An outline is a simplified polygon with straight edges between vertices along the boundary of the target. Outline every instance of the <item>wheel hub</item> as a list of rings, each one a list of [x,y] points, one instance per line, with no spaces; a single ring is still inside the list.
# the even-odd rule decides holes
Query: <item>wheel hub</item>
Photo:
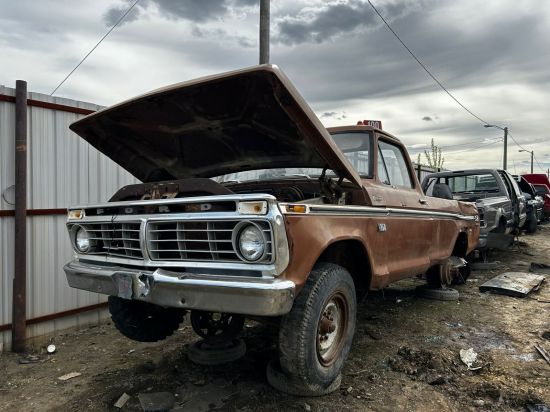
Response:
[[[346,300],[342,294],[338,293],[329,298],[324,308],[318,323],[317,334],[317,353],[319,361],[325,366],[329,366],[337,359],[342,348],[345,329],[347,328],[347,317],[348,317]]]
[[[240,315],[193,310],[191,314],[191,323],[194,330],[198,335],[210,341],[213,340],[220,341],[233,339],[238,335],[242,328],[244,323],[244,317]]]

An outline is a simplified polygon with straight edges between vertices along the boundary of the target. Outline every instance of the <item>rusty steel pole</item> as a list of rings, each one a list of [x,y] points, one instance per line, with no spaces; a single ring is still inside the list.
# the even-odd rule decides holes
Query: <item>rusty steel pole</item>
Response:
[[[16,83],[15,132],[15,211],[14,268],[12,310],[12,351],[21,352],[25,350],[26,336],[26,211],[27,201],[26,197],[27,167],[27,82],[18,79]]]
[[[260,0],[260,28],[259,39],[260,49],[259,64],[268,64],[270,59],[270,0]]]

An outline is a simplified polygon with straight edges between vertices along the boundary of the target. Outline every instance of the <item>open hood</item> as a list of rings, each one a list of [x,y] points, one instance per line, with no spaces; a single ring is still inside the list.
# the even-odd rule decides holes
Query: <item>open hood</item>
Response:
[[[360,186],[360,178],[316,116],[286,76],[276,66],[263,65],[168,86],[94,113],[72,124],[69,128],[143,182],[198,177],[210,177],[248,170],[293,167],[324,167]]]

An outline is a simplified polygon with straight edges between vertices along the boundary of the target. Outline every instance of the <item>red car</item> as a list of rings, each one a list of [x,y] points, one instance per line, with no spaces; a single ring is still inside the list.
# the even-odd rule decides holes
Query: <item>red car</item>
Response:
[[[550,218],[550,182],[546,174],[525,174],[521,176],[523,176],[528,182],[533,184],[538,195],[544,199],[544,204],[543,211],[546,218]]]

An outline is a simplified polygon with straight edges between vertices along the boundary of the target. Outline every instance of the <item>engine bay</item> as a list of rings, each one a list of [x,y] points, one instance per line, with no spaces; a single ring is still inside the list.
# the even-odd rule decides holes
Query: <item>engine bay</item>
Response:
[[[279,202],[292,203],[336,204],[340,205],[351,204],[364,196],[356,196],[363,191],[353,186],[349,182],[330,178],[323,175],[318,179],[299,178],[272,180],[259,180],[243,182],[232,182],[219,183],[209,178],[197,178],[169,181],[143,183],[124,186],[113,195],[109,202],[121,201],[163,199],[203,196],[239,194],[268,194],[274,196]]]

